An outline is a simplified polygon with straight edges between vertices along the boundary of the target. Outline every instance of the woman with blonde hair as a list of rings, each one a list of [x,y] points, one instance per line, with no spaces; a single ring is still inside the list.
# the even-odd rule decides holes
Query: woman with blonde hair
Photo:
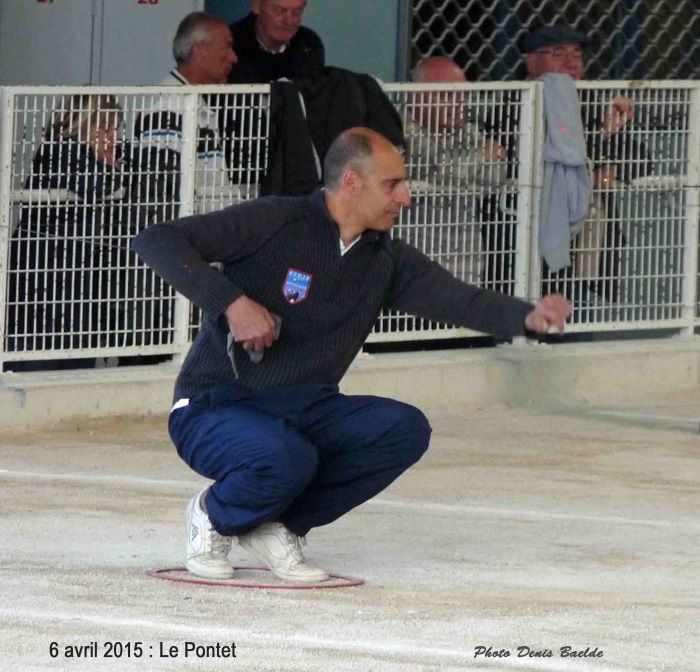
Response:
[[[94,152],[97,160],[113,166],[119,163],[119,157],[117,151],[118,144],[121,140],[121,129],[123,121],[123,112],[115,97],[110,95],[78,94],[69,98],[66,107],[55,114],[56,118],[49,129],[50,138],[70,139],[84,143]]]
[[[19,227],[14,232],[11,247],[11,267],[14,271],[9,290],[12,309],[8,326],[11,349],[17,351],[73,351],[119,344],[115,331],[119,331],[121,303],[124,297],[127,272],[130,266],[128,246],[139,227],[138,191],[133,179],[131,151],[123,141],[123,112],[115,97],[110,95],[78,94],[66,98],[54,112],[32,164],[31,172],[24,186],[29,197],[22,208]],[[77,368],[94,365],[94,360],[64,360],[13,364],[14,369]]]

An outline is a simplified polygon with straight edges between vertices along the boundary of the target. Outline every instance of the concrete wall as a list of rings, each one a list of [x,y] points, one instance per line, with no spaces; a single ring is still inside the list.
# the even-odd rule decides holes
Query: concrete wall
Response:
[[[160,82],[173,65],[172,40],[178,24],[187,13],[204,8],[204,0],[158,0],[154,2],[143,0],[59,0],[48,2],[33,0],[0,0],[0,85],[146,85]]]
[[[305,12],[306,23],[320,34],[326,46],[328,64],[359,72],[368,72],[385,81],[395,81],[397,64],[398,6],[397,0],[354,0],[350,3],[345,0],[311,0]]]
[[[205,12],[223,19],[229,24],[243,17],[249,12],[250,4],[249,0],[205,0]]]
[[[683,392],[696,393],[700,390],[700,340],[671,338],[665,340],[558,345],[503,346],[494,349],[441,351],[359,356],[342,382],[341,389],[350,394],[372,394],[396,398],[417,405],[429,413],[489,405],[540,406],[563,408],[605,409],[608,404],[658,399]],[[119,416],[142,416],[167,413],[171,406],[173,385],[179,366],[169,364],[151,367],[133,367],[73,372],[0,374],[0,429],[53,424]]]
[[[171,45],[176,26],[187,12],[202,8],[230,23],[249,12],[249,0],[161,0],[153,3],[121,0],[79,0],[48,2],[33,0],[0,0],[0,84],[85,85],[133,85],[150,84],[160,81],[172,65]],[[303,22],[318,32],[326,44],[328,64],[362,72],[369,72],[386,81],[395,81],[397,68],[398,0],[309,0]]]

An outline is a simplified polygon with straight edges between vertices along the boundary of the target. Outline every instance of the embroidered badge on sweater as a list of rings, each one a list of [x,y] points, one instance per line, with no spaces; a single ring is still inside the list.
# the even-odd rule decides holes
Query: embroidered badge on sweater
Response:
[[[312,279],[312,275],[289,267],[283,287],[283,293],[288,303],[294,305],[306,299],[308,295]]]

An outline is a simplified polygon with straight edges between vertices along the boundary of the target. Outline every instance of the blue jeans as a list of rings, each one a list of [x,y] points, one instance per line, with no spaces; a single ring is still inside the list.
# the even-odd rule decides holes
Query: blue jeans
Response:
[[[172,411],[169,422],[170,434],[180,456],[196,472],[215,481],[205,499],[209,517],[215,529],[223,535],[241,535],[265,522],[280,521],[296,534],[302,536],[312,528],[330,523],[383,490],[402,473],[419,460],[428,447],[431,429],[423,413],[412,406],[394,400],[370,396],[347,396],[339,393],[336,385],[307,384],[269,390],[251,390],[237,385],[219,385],[191,399],[189,405]]]

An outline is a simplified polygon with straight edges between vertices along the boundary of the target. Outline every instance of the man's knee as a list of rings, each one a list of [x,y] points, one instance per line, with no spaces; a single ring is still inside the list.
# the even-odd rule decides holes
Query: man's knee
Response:
[[[317,451],[312,445],[302,442],[279,442],[278,444],[269,446],[269,451],[264,460],[254,467],[259,479],[265,482],[270,494],[274,497],[283,499],[290,495],[302,491],[314,477],[318,468],[319,460]]]
[[[411,405],[393,400],[387,407],[386,416],[392,425],[391,431],[402,444],[402,453],[407,463],[412,464],[418,461],[428,448],[432,431],[429,421],[421,410]]]

